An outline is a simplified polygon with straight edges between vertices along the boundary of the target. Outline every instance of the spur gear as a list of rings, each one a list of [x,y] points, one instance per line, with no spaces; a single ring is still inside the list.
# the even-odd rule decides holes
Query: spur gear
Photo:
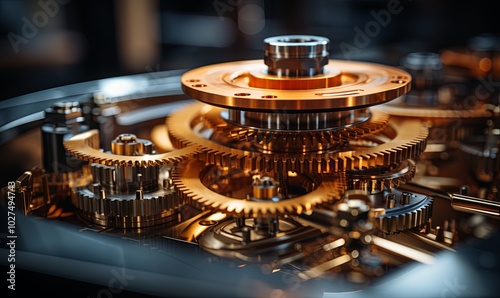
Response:
[[[371,218],[377,223],[380,230],[387,234],[393,234],[405,230],[421,227],[427,223],[431,217],[432,213],[433,199],[425,195],[394,189],[375,193],[371,193],[361,190],[349,190],[345,192],[342,200],[347,201],[361,198],[370,205]]]
[[[233,189],[224,191],[218,186],[214,188],[207,187],[207,178],[217,172],[217,166],[213,165],[207,165],[205,162],[197,160],[191,160],[183,164],[172,171],[173,182],[181,198],[186,202],[204,207],[209,209],[221,211],[228,214],[244,215],[253,217],[274,215],[279,214],[298,214],[310,210],[316,205],[331,202],[339,198],[339,194],[335,182],[323,180],[313,181],[309,187],[309,192],[286,198],[277,199],[269,198],[265,199],[261,198],[251,198],[247,197],[235,198],[235,194],[236,190]],[[251,182],[245,185],[251,187]],[[233,194],[233,196],[225,195],[227,194]],[[232,181],[236,184],[242,184]]]
[[[422,227],[428,223],[432,215],[433,201],[432,197],[418,193],[399,189],[385,190],[381,192],[373,193],[362,190],[353,189],[345,191],[339,200],[326,208],[318,208],[307,214],[302,214],[300,217],[308,221],[321,223],[331,225],[332,232],[336,234],[339,227],[346,228],[354,225],[357,223],[365,223],[370,220],[376,225],[378,230],[388,235],[397,233],[405,230]],[[363,208],[358,208],[352,213],[347,207],[352,204]]]
[[[161,189],[151,193],[143,195],[142,199],[138,199],[136,195],[102,195],[102,189],[96,184],[88,187],[77,189],[73,197],[73,204],[81,211],[80,216],[91,222],[101,225],[110,227],[131,228],[139,228],[166,223],[179,222],[179,213],[178,208],[182,205],[176,193],[169,189]]]
[[[92,174],[92,182],[87,185],[76,187],[73,192],[72,201],[74,206],[80,210],[79,215],[90,222],[109,227],[130,228],[140,228],[179,221],[179,209],[182,205],[178,196],[172,188],[170,173],[172,167],[195,152],[195,147],[187,148],[174,152],[155,154],[154,145],[148,140],[140,139],[132,134],[121,134],[111,143],[111,152],[104,152],[99,149],[99,134],[94,130],[74,136],[64,143],[67,150],[75,156],[89,162],[88,166]]]
[[[388,189],[392,189],[401,185],[411,180],[415,175],[416,167],[415,161],[408,159],[394,166],[388,167],[380,167],[364,170],[351,171],[340,173],[338,174],[342,176],[341,180],[347,182],[346,189],[361,190],[367,191],[371,193],[378,192]]]
[[[200,146],[199,159],[221,166],[232,166],[252,170],[264,171],[268,170],[318,173],[357,170],[379,166],[386,166],[401,162],[408,159],[413,159],[425,150],[428,129],[418,120],[404,120],[390,119],[386,128],[378,134],[372,134],[363,139],[356,140],[347,144],[339,150],[320,152],[308,152],[300,154],[268,153],[263,153],[242,149],[233,148],[227,144],[219,144],[211,140],[214,130],[204,125],[204,115],[215,107],[199,103],[195,103],[179,111],[167,119],[166,124],[168,128],[173,145],[179,148],[190,147],[194,145]]]
[[[102,164],[112,166],[144,166],[142,167],[163,165],[176,163],[188,158],[195,153],[196,148],[191,146],[171,152],[157,154],[138,156],[118,155],[105,152],[100,150],[99,134],[98,130],[91,130],[77,135],[64,142],[65,149],[74,156],[88,162]]]
[[[385,199],[386,206],[383,210],[383,214],[379,215],[375,218],[378,222],[379,227],[384,233],[391,234],[410,229],[421,227],[427,223],[432,215],[433,198],[419,194],[406,192],[401,192],[397,190],[393,190],[390,194],[386,194]],[[394,200],[394,205],[390,205],[392,200]],[[381,210],[376,208],[376,212]]]
[[[366,111],[361,115],[357,115],[360,122],[353,125],[345,125],[340,121],[336,122],[335,129],[324,129],[317,124],[313,127],[308,126],[304,129],[300,129],[300,125],[296,125],[297,130],[287,130],[293,123],[297,123],[295,114],[283,114],[281,119],[272,119],[277,122],[283,122],[287,124],[285,129],[260,129],[253,126],[243,126],[226,121],[223,115],[224,110],[215,108],[205,114],[204,117],[207,126],[215,131],[213,139],[223,144],[225,140],[231,142],[233,148],[240,148],[251,145],[251,150],[262,152],[299,153],[330,150],[349,140],[358,139],[366,135],[381,132],[386,126],[390,116],[381,112],[372,112]],[[317,115],[306,115],[312,117]]]

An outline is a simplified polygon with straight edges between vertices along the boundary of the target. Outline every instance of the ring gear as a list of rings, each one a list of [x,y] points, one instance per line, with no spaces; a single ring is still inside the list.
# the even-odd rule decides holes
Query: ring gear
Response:
[[[255,151],[264,152],[298,153],[330,150],[350,140],[357,139],[369,134],[377,133],[385,128],[389,120],[389,116],[382,112],[378,111],[369,115],[369,119],[354,125],[349,125],[332,129],[328,129],[292,131],[274,130],[261,129],[253,127],[244,127],[227,122],[221,115],[222,109],[214,108],[207,112],[204,116],[206,126],[214,130],[217,139],[224,140],[228,140],[234,148],[244,148],[247,146],[254,149]]]
[[[352,189],[368,191],[369,193],[377,192],[398,187],[403,184],[409,182],[415,176],[416,166],[415,161],[408,159],[394,166],[386,167],[379,167],[366,170],[352,171],[339,173],[341,181],[344,181],[345,186],[345,190]]]
[[[238,199],[217,193],[205,186],[202,182],[204,174],[208,170],[215,165],[206,165],[203,161],[197,160],[193,160],[181,164],[172,171],[173,181],[180,196],[184,202],[197,205],[231,214],[250,216],[254,217],[271,215],[292,213],[299,214],[310,210],[316,205],[332,202],[340,197],[334,181],[322,181],[312,192],[295,197],[283,199],[278,201],[253,201],[242,199]]]
[[[415,158],[425,150],[428,131],[427,127],[423,126],[419,120],[398,120],[390,119],[388,125],[381,133],[370,135],[365,138],[350,142],[349,147],[340,152],[308,153],[298,154],[262,153],[232,148],[214,142],[209,139],[213,134],[214,130],[204,125],[204,115],[214,107],[195,102],[167,119],[166,123],[169,128],[170,137],[175,147],[182,148],[196,145],[200,147],[198,158],[206,162],[215,164],[220,166],[237,167],[244,169],[263,171],[292,171],[302,173],[329,173],[343,171],[363,169],[379,166],[386,166],[401,162],[407,159]]]

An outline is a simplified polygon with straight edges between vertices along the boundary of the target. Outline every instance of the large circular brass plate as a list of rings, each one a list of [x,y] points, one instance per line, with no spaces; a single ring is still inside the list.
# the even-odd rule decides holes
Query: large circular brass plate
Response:
[[[186,72],[181,78],[183,91],[189,96],[209,104],[233,109],[246,110],[299,112],[304,111],[350,109],[369,106],[390,101],[406,93],[410,90],[411,75],[403,70],[393,67],[371,63],[335,60],[330,60],[329,64],[324,67],[325,74],[304,78],[286,78],[280,77],[279,80],[287,81],[286,87],[296,84],[304,86],[305,89],[280,89],[280,87],[266,88],[251,87],[251,81],[257,71],[261,80],[275,81],[277,77],[267,74],[266,66],[259,60],[245,61],[217,64],[199,68]],[[320,85],[328,87],[316,88],[315,80],[328,80]],[[328,81],[329,75],[337,78],[332,86]]]

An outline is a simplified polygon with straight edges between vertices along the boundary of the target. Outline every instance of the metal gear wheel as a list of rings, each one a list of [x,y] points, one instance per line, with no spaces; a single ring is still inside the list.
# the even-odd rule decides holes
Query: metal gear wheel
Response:
[[[348,201],[351,199],[361,199],[367,201],[370,206],[370,217],[376,221],[380,230],[387,234],[393,234],[405,230],[421,227],[427,223],[431,217],[432,213],[433,199],[429,196],[397,189],[393,189],[377,193],[371,193],[361,190],[349,190],[345,192],[341,201]]]
[[[196,145],[200,147],[200,151],[197,155],[201,160],[221,166],[232,166],[252,170],[266,171],[270,170],[318,173],[329,173],[352,170],[359,170],[379,166],[386,166],[396,164],[408,159],[413,159],[425,150],[428,130],[419,120],[400,120],[390,119],[387,126],[381,133],[368,135],[367,137],[351,142],[340,150],[297,154],[269,153],[263,153],[242,149],[233,148],[229,145],[216,143],[209,138],[214,134],[213,129],[204,125],[204,115],[215,107],[199,103],[194,103],[177,112],[166,120],[166,124],[169,129],[170,137],[175,147],[180,148],[189,147]]]
[[[112,166],[139,166],[143,167],[163,165],[176,163],[188,158],[196,152],[196,147],[188,146],[182,149],[166,153],[137,156],[118,155],[104,152],[100,150],[99,134],[98,130],[91,130],[77,135],[64,142],[64,146],[67,151],[77,158],[82,159],[88,162]]]
[[[351,189],[367,191],[371,193],[383,191],[383,190],[398,187],[402,184],[410,181],[415,176],[416,166],[414,160],[408,159],[394,166],[388,167],[379,167],[366,170],[352,171],[340,173],[338,174],[341,176],[340,180],[344,182],[346,190]]]
[[[379,228],[387,234],[391,234],[406,230],[423,226],[428,222],[432,215],[433,198],[416,194],[407,194],[411,196],[415,196],[416,199],[412,202],[410,198],[409,204],[405,205],[400,205],[392,209],[386,209],[384,214],[375,218],[378,222]],[[404,193],[401,194],[403,197]]]
[[[64,142],[65,149],[76,157],[89,162],[87,166],[92,174],[92,180],[88,185],[84,185],[74,188],[72,198],[73,205],[80,210],[79,215],[90,222],[108,227],[129,228],[141,228],[164,223],[179,222],[179,209],[182,205],[177,194],[171,188],[170,167],[194,154],[196,147],[189,147],[173,152],[158,154],[154,151],[154,145],[149,140],[139,139],[134,134],[121,134],[111,142],[111,152],[103,152],[100,148],[98,130],[91,130],[75,136]]]
[[[163,189],[144,195],[142,199],[136,199],[136,195],[109,195],[104,198],[98,195],[99,191],[92,191],[93,187],[92,185],[87,188],[83,188],[77,189],[73,195],[72,202],[81,211],[80,216],[93,223],[105,226],[124,228],[139,228],[166,223],[175,223],[179,221],[179,208],[181,204],[180,200],[176,193],[169,189]]]
[[[203,116],[208,127],[214,130],[214,135],[211,139],[228,140],[234,148],[242,148],[249,146],[256,151],[265,152],[299,153],[330,150],[350,140],[358,139],[369,134],[377,133],[385,128],[389,120],[389,116],[381,112],[374,112],[366,111],[360,122],[353,125],[344,125],[340,123],[333,129],[318,129],[309,126],[304,129],[299,130],[265,129],[243,126],[226,121],[222,115],[225,111],[217,108],[213,108]],[[277,120],[288,123],[290,119]]]
[[[280,200],[253,200],[239,199],[224,195],[214,191],[207,187],[202,181],[207,173],[215,165],[208,165],[204,162],[199,160],[192,160],[181,164],[173,170],[172,175],[174,184],[184,202],[223,212],[229,214],[243,215],[252,217],[273,215],[280,214],[299,214],[310,210],[316,205],[332,202],[336,200],[340,197],[335,181],[322,181],[317,185],[315,189],[308,193],[294,197]]]

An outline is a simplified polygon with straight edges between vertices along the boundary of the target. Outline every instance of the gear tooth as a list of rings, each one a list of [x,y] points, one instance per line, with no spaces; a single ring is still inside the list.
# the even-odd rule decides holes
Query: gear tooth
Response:
[[[90,202],[88,197],[84,196],[82,198],[82,208],[80,209],[87,210],[92,210],[90,209],[91,203],[92,202]]]
[[[219,209],[220,210],[225,210],[225,211],[230,213],[231,211],[232,213],[233,209],[231,205],[226,202],[227,203],[224,203],[220,204]]]
[[[246,214],[250,211],[243,208],[245,207],[237,205],[236,207],[235,205],[234,212],[237,214],[241,214],[243,212]]]
[[[210,202],[209,201],[207,198],[202,197],[192,194],[190,194],[190,198],[197,201],[198,203],[206,205]]]
[[[122,205],[127,206],[127,205],[131,207],[132,207],[129,213],[133,215],[132,216],[136,217],[137,216],[142,216],[140,201],[138,200],[134,200],[133,202],[132,200],[130,204],[124,204],[122,203]],[[121,201],[123,202],[125,201]]]
[[[411,211],[410,222],[410,226],[409,228],[415,227],[419,227],[420,226],[419,219],[419,211],[421,210],[417,210],[412,212]]]
[[[264,206],[258,206],[255,208],[251,208],[247,206],[247,207],[244,208],[250,212],[253,216],[254,217],[262,217],[268,215],[270,215]]]
[[[399,162],[400,160],[400,159],[398,155],[399,151],[395,149],[389,149],[388,151],[389,163],[387,164],[395,164]]]
[[[313,161],[312,159],[311,166],[311,171],[309,172],[321,172],[321,170],[320,161],[318,159],[314,159]]]
[[[97,208],[97,200],[89,200],[89,202],[88,207],[90,212],[93,212],[100,213],[98,209]]]
[[[398,225],[398,230],[396,231],[401,231],[406,230],[408,229],[410,225],[408,221],[409,217],[407,212],[406,214],[398,216],[398,220],[399,224]]]
[[[392,233],[396,232],[397,228],[397,218],[390,216],[392,217],[388,217],[385,221],[387,222],[385,223],[386,229],[386,233]]]
[[[381,164],[382,165],[386,165],[386,164],[383,159],[382,154],[369,154],[370,157],[369,162],[369,167],[376,167],[376,166]]]
[[[348,156],[344,158],[344,170],[353,170],[355,169],[354,165],[354,161],[352,157]]]

